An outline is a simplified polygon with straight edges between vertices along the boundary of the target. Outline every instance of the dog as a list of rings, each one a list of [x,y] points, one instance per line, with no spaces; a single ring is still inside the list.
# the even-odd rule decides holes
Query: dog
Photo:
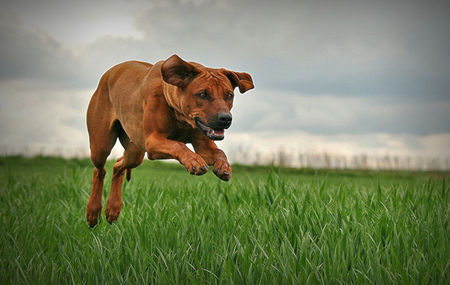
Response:
[[[116,221],[122,208],[122,187],[124,176],[130,181],[131,169],[141,165],[146,152],[149,160],[162,159],[177,159],[191,175],[204,175],[208,170],[208,166],[212,166],[214,174],[225,182],[231,178],[232,170],[224,152],[217,147],[214,141],[224,139],[224,130],[230,127],[232,120],[231,110],[234,96],[234,90],[237,86],[241,94],[255,87],[251,75],[244,72],[235,72],[223,68],[219,69],[209,68],[198,63],[185,61],[175,54],[165,60],[153,64],[137,61],[130,61],[119,64],[111,68],[102,76],[89,104],[86,119],[90,142],[91,158],[94,168],[91,194],[86,209],[87,223],[92,227],[96,225],[101,214],[103,183],[106,172],[104,165],[118,137],[125,151],[114,165],[111,189],[106,205],[105,216],[109,223]],[[192,143],[195,153],[187,147],[185,143]]]

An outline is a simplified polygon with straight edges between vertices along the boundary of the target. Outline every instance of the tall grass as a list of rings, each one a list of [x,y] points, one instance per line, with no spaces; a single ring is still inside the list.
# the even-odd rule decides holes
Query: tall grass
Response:
[[[300,170],[236,167],[231,183],[221,182],[210,173],[202,177],[189,176],[182,168],[175,165],[148,162],[134,171],[132,181],[124,185],[124,207],[117,223],[110,225],[104,220],[92,230],[85,223],[84,212],[90,189],[91,169],[87,161],[70,160],[5,158],[0,161],[0,283],[20,284],[25,283],[89,283],[155,283],[159,284],[190,283],[302,284],[307,283],[418,284],[434,283],[449,284],[449,198],[448,173],[344,172],[319,172]],[[105,198],[109,191],[110,175],[106,175]]]

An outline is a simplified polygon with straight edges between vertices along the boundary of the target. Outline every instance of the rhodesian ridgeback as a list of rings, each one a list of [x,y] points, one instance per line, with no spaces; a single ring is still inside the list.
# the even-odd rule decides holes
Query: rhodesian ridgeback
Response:
[[[141,164],[146,152],[149,159],[177,159],[191,175],[204,175],[211,165],[216,176],[223,180],[227,181],[231,178],[232,170],[224,152],[217,147],[213,140],[223,140],[224,130],[230,127],[232,120],[231,110],[233,103],[235,86],[243,93],[254,87],[251,76],[247,73],[205,67],[197,63],[184,61],[175,54],[164,61],[160,61],[153,65],[145,62],[131,61],[119,64],[111,68],[101,77],[98,87],[92,97],[87,110],[87,124],[90,141],[91,159],[94,166],[92,190],[87,206],[86,216],[89,226],[95,226],[101,214],[103,183],[106,171],[104,167],[106,160],[118,138],[124,148],[124,152],[114,165],[111,188],[105,211],[106,218],[109,223],[116,221],[122,208],[122,186],[125,173],[128,181],[131,176],[131,169]],[[192,143],[195,153],[187,147],[185,143]]]

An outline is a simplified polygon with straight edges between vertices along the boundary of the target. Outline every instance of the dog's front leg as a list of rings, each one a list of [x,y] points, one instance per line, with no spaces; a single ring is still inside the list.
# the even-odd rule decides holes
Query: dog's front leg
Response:
[[[178,160],[186,169],[190,174],[195,175],[201,175],[205,174],[208,170],[208,165],[203,158],[199,155],[193,152],[183,143],[173,140],[168,139],[161,135],[156,134],[152,134],[146,138],[145,143],[147,154],[149,159],[168,159],[172,158]]]
[[[232,171],[231,165],[230,165],[224,152],[218,148],[216,144],[212,141],[208,139],[198,138],[192,142],[193,147],[198,154],[203,157],[208,164],[213,166],[213,171],[217,177],[225,181],[229,181],[231,179]]]

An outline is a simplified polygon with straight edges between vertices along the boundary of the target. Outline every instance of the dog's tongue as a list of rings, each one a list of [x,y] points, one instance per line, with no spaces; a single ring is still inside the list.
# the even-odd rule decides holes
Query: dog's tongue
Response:
[[[224,133],[224,129],[214,129],[213,131],[214,135],[218,136],[222,136]]]

